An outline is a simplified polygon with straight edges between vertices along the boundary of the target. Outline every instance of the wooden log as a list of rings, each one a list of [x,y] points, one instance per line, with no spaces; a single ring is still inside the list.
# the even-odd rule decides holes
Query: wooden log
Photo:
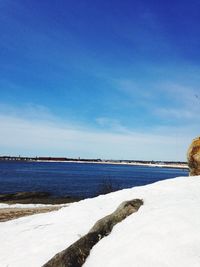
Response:
[[[121,204],[113,213],[104,217],[95,223],[95,224],[91,229],[86,235],[82,237],[66,249],[59,253],[54,256],[51,260],[46,263],[43,267],[81,267],[90,253],[90,251],[95,244],[99,242],[102,238],[108,235],[112,230],[115,225],[123,220],[128,216],[137,211],[143,203],[143,200],[139,199],[133,199],[135,200],[126,201]]]

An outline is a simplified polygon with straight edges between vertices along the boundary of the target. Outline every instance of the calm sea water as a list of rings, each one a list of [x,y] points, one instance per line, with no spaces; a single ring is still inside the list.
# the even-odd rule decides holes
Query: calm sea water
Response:
[[[110,183],[117,189],[127,188],[131,187],[144,185],[158,181],[179,176],[188,176],[188,171],[183,169],[175,169],[154,167],[132,166],[128,165],[100,164],[78,163],[36,162],[17,162],[0,161],[0,193],[13,193],[21,191],[42,191],[49,192],[56,196],[73,196],[90,197],[96,195],[103,188],[105,183]]]

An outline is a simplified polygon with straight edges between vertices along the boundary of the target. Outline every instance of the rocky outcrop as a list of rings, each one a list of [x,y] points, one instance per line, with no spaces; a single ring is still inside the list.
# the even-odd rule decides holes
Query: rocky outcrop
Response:
[[[1,194],[0,197],[0,201],[3,202],[13,200],[23,200],[29,198],[33,199],[38,198],[42,198],[49,197],[50,195],[49,193],[43,192],[16,192],[18,193],[8,194]]]
[[[6,194],[0,194],[0,202],[10,204],[20,203],[21,204],[59,204],[75,202],[80,200],[82,198],[75,198],[67,196],[65,197],[55,197],[50,195],[50,193],[46,192],[16,192],[18,193]]]
[[[190,174],[191,176],[200,175],[200,137],[198,137],[194,139],[188,150],[187,159],[188,157],[188,165],[190,170]]]
[[[57,254],[49,261],[42,267],[81,267],[90,253],[90,251],[95,244],[100,240],[111,232],[113,227],[124,219],[131,214],[137,211],[144,202],[140,199],[133,199],[135,200],[127,201],[123,202],[113,213],[99,220],[95,224],[88,233],[70,246],[68,248]]]

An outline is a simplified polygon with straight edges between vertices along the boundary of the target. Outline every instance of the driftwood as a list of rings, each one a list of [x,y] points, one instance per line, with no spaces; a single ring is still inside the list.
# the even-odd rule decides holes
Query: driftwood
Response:
[[[128,216],[137,211],[143,203],[143,200],[139,199],[133,199],[135,200],[127,201],[123,202],[113,213],[99,220],[95,224],[88,233],[70,246],[68,248],[57,254],[49,261],[42,267],[81,267],[90,253],[90,251],[95,244],[101,239],[109,234],[114,226],[115,225],[123,220]]]

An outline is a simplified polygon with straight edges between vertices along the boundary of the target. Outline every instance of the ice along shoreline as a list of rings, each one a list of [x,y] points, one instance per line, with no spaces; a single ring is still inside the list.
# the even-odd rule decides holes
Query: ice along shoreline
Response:
[[[90,164],[101,164],[118,165],[122,165],[143,166],[152,167],[171,168],[183,168],[187,169],[189,167],[188,166],[187,162],[165,161],[157,161],[151,160],[153,161],[141,160],[122,160],[102,159],[92,159],[72,158],[68,158],[62,157],[64,158],[58,157],[36,157],[6,156],[0,156],[0,162],[4,162],[6,161],[10,162],[14,161],[21,162],[45,162],[49,163],[53,162],[62,163],[80,163],[85,164],[83,163]]]

